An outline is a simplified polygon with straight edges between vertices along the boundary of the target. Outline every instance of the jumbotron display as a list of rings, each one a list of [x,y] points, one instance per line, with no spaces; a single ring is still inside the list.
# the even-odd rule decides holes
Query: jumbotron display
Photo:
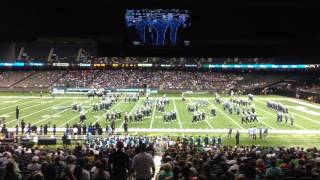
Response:
[[[190,36],[191,18],[189,10],[171,9],[134,9],[126,10],[125,17],[126,25],[126,29],[128,36],[129,43],[135,46],[158,47],[183,47],[190,46]]]

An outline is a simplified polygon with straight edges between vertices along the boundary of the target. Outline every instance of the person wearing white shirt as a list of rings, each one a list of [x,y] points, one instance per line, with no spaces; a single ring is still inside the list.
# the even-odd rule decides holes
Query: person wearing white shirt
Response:
[[[73,132],[74,134],[76,140],[78,136],[78,128],[76,127],[73,128]]]
[[[255,125],[252,129],[252,136],[253,140],[256,140],[256,132],[257,128],[256,130]]]

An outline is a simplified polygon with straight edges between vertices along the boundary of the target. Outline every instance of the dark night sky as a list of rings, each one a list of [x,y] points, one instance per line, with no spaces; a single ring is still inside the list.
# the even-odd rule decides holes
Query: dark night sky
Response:
[[[193,1],[177,0],[173,1],[165,0],[129,0],[102,0],[80,1],[71,0],[65,1],[60,0],[54,1],[25,1],[11,0],[2,2],[0,14],[0,40],[7,41],[32,41],[40,37],[75,37],[92,38],[97,41],[100,55],[161,55],[212,56],[229,56],[294,57],[314,58],[320,55],[319,41],[320,37],[319,21],[320,13],[320,4],[315,1],[285,1],[281,0],[275,1],[210,1]],[[179,8],[190,9],[192,14],[192,47],[185,49],[171,49],[135,48],[127,45],[124,21],[124,11],[131,8]]]

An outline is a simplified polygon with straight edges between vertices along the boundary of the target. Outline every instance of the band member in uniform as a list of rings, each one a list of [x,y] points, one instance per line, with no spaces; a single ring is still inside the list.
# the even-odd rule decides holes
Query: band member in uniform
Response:
[[[126,123],[127,122],[128,122],[129,117],[128,112],[125,112],[125,119],[124,117]]]
[[[67,140],[67,136],[65,132],[63,136],[62,135],[62,140],[64,149],[68,148],[67,147],[67,143],[68,145]]]
[[[215,118],[216,114],[216,111],[213,107],[211,110],[212,117],[213,115]]]
[[[86,119],[85,112],[83,108],[80,112],[80,122],[83,123]]]
[[[294,122],[294,118],[293,114],[290,114],[290,124],[292,127]]]
[[[115,132],[115,121],[113,119],[111,125],[112,132]]]
[[[228,133],[228,138],[231,138],[232,132],[232,127],[230,125]]]

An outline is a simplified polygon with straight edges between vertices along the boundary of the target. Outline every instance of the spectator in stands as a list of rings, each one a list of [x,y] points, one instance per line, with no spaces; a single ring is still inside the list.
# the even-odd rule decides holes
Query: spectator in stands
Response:
[[[295,163],[294,162],[290,162],[289,167],[289,168],[284,174],[284,176],[289,177],[298,177],[298,174],[296,170],[295,169]]]
[[[320,161],[318,160],[316,160],[315,165],[315,166],[312,170],[312,174],[315,176],[320,176]]]
[[[94,180],[108,180],[110,179],[110,175],[109,172],[105,171],[106,165],[107,164],[102,163],[99,159],[96,163],[96,166],[94,166],[98,169],[93,173],[92,178]]]
[[[86,170],[83,169],[80,165],[76,165],[73,171],[73,173],[74,177],[78,180],[90,180],[90,173]]]
[[[39,157],[38,156],[34,156],[34,158],[33,156],[31,162],[29,165],[28,163],[27,170],[32,171],[39,171],[41,167],[42,166],[38,163]]]
[[[21,147],[14,147],[0,148],[0,175],[2,179],[5,173],[1,173],[10,169],[14,169],[15,174],[20,174],[18,169],[27,170],[27,165],[36,162],[33,157],[38,156],[40,160],[45,160],[41,166],[41,172],[37,171],[29,176],[29,171],[21,171],[21,176],[31,179],[42,179],[42,175],[45,180],[65,179],[90,180],[89,171],[91,171],[94,179],[110,179],[110,174],[106,171],[107,163],[107,158],[109,158],[109,168],[112,175],[112,180],[121,180],[122,176],[117,173],[127,175],[129,167],[125,162],[129,159],[133,158],[132,168],[136,175],[137,179],[151,179],[154,169],[154,164],[152,156],[147,153],[146,143],[157,151],[164,148],[165,150],[162,160],[163,165],[158,177],[161,179],[172,180],[186,180],[195,179],[199,180],[224,179],[264,179],[278,178],[280,174],[284,177],[292,177],[296,179],[307,177],[315,179],[319,177],[320,168],[319,153],[320,151],[316,148],[306,150],[302,148],[290,148],[280,147],[276,149],[271,147],[250,146],[233,147],[214,145],[209,145],[201,150],[194,144],[185,143],[180,140],[174,141],[173,137],[149,137],[131,136],[129,142],[124,140],[125,137],[115,135],[115,136],[105,137],[110,144],[103,144],[106,142],[100,138],[96,138],[91,144],[82,146],[78,145],[75,151],[66,150],[62,152],[59,148],[55,151],[38,149],[29,149]],[[140,143],[144,138],[148,138],[145,145]],[[10,167],[10,162],[20,165],[18,166]],[[95,151],[90,151],[90,147],[94,147]],[[13,156],[17,163],[13,162],[12,158]],[[123,148],[125,142],[129,143]],[[91,167],[94,162],[95,167]],[[114,144],[116,144],[117,150],[115,148]]]
[[[62,178],[60,179],[67,180],[77,180],[73,174],[71,169],[69,168],[71,167],[66,167],[64,170],[64,174]]]
[[[303,177],[305,174],[305,161],[303,159],[299,159],[298,162],[298,164],[295,169],[296,169],[296,170],[299,175],[299,176]]]
[[[162,165],[162,169],[159,174],[158,180],[165,180],[171,178],[173,178],[172,165],[170,163],[166,163]]]
[[[127,174],[129,173],[130,167],[130,160],[128,155],[122,151],[123,149],[123,143],[124,142],[120,141],[116,143],[117,151],[111,154],[109,158],[109,162],[108,164],[112,179],[121,180],[126,180],[127,178]]]
[[[33,174],[31,175],[33,176],[29,177],[29,179],[34,180],[44,180],[44,177],[42,173],[41,172],[37,172]]]
[[[202,170],[199,176],[199,180],[214,180],[216,179],[215,175],[210,172],[212,172],[211,169],[210,165],[207,163],[203,163],[202,168]]]
[[[259,173],[265,173],[266,169],[266,167],[262,159],[257,159],[256,162],[256,171]]]
[[[181,170],[181,172],[182,180],[189,180],[190,172],[190,168],[186,166],[184,166]]]
[[[153,158],[150,154],[146,153],[146,144],[140,144],[139,148],[139,152],[141,152],[136,155],[135,155],[132,161],[132,168],[136,174],[136,180],[151,180],[155,173],[155,164]],[[152,173],[151,171],[152,168]]]
[[[266,176],[268,177],[272,177],[276,178],[280,176],[281,172],[281,169],[277,167],[276,166],[276,160],[274,159],[272,159],[270,163],[270,167],[266,170]]]
[[[176,166],[174,167],[173,168],[173,175],[172,180],[179,180],[180,178],[180,167]]]
[[[3,176],[0,178],[3,180],[22,180],[22,178],[19,172],[17,171],[16,166],[14,161],[10,160],[6,165],[6,167],[4,171]]]

